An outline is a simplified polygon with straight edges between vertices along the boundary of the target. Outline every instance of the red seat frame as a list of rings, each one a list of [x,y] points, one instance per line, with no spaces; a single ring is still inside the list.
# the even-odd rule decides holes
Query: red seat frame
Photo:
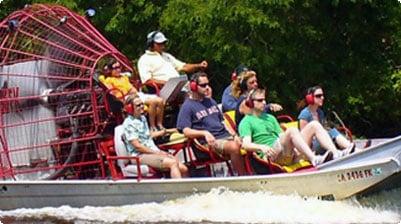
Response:
[[[114,145],[114,140],[112,139],[107,139],[105,140],[104,140],[99,143],[99,147],[107,162],[111,175],[114,180],[122,179],[126,178],[123,174],[121,170],[116,163],[118,159],[119,160],[122,159],[135,160],[138,172],[137,179],[139,181],[142,179],[156,178],[160,178],[161,176],[156,171],[149,167],[150,169],[151,176],[143,176],[142,173],[141,167],[140,158],[136,156],[117,156],[116,151]]]
[[[196,167],[201,166],[205,166],[207,169],[208,176],[212,176],[212,172],[211,165],[213,164],[222,163],[222,162],[226,163],[229,173],[232,177],[234,175],[232,167],[228,159],[223,158],[214,152],[213,151],[210,147],[205,146],[199,143],[200,142],[196,139],[189,139],[187,145],[187,153],[189,156],[189,162],[191,165]],[[194,150],[198,150],[201,153],[205,154],[207,158],[196,158],[196,156]]]

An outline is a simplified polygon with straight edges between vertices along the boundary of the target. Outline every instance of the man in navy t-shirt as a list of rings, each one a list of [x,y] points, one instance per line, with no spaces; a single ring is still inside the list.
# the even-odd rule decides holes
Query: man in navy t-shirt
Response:
[[[203,72],[198,72],[192,76],[190,84],[190,94],[183,104],[179,112],[177,122],[177,129],[183,132],[186,137],[191,138],[200,138],[200,140],[208,144],[214,152],[223,157],[228,157],[231,159],[234,169],[237,171],[238,175],[244,175],[245,171],[243,158],[240,154],[241,140],[236,134],[235,131],[224,125],[224,120],[221,112],[218,107],[216,102],[210,97],[206,97],[207,93],[211,91],[207,74]]]

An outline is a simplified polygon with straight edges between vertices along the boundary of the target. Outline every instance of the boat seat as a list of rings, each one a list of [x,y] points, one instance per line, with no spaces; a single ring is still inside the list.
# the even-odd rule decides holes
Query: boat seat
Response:
[[[310,162],[305,160],[301,160],[298,162],[289,165],[283,166],[280,165],[269,160],[265,160],[260,158],[256,153],[252,152],[248,152],[246,157],[248,158],[245,161],[245,166],[247,171],[250,175],[255,174],[264,175],[268,174],[285,173],[290,173],[311,168],[313,167],[311,163]]]
[[[287,115],[279,115],[278,114],[277,119],[279,122],[280,126],[282,129],[284,131],[289,128],[291,127],[294,128],[298,128],[299,130],[299,121],[293,119],[291,116]]]
[[[229,126],[234,129],[235,132],[239,132],[237,130],[237,126],[235,120],[235,111],[233,110],[229,111],[227,111],[223,113],[224,121],[225,125]]]
[[[280,126],[282,129],[284,131],[289,128],[295,128],[299,129],[299,121],[294,121],[290,122],[287,122],[283,123],[285,122],[280,123]]]
[[[159,149],[166,151],[168,151],[172,150],[175,152],[171,153],[175,156],[177,153],[186,148],[188,139],[182,134],[178,132],[174,132],[176,133],[172,133],[169,137],[169,142],[162,144],[158,144]],[[184,155],[185,157],[185,154]]]
[[[151,172],[150,167],[146,165],[140,164],[139,158],[138,157],[129,155],[124,142],[123,139],[123,135],[124,129],[122,125],[120,125],[115,128],[114,137],[114,145],[116,153],[117,156],[122,158],[117,160],[118,165],[121,170],[124,177],[137,177],[142,175],[143,176],[154,176],[154,172]]]
[[[141,87],[139,88],[143,89],[141,90],[149,94],[155,94],[159,96],[160,95],[160,91],[162,87],[163,86],[157,83],[152,80],[148,80],[147,82],[143,83],[139,83],[136,85]]]
[[[153,169],[146,165],[140,164],[139,157],[129,155],[125,145],[122,137],[124,128],[120,125],[115,128],[114,139],[108,139],[100,142],[100,147],[107,160],[110,172],[113,179],[133,178],[137,178],[139,182],[139,180],[143,178],[156,178],[161,177]]]
[[[187,145],[186,149],[189,151],[185,154],[189,154],[189,164],[194,167],[202,167],[202,166],[206,167],[207,174],[208,176],[212,176],[212,167],[211,169],[212,164],[223,163],[223,161],[226,165],[228,169],[228,173],[232,176],[233,176],[233,170],[229,160],[220,156],[212,151],[209,147],[200,143],[198,139],[189,139]]]

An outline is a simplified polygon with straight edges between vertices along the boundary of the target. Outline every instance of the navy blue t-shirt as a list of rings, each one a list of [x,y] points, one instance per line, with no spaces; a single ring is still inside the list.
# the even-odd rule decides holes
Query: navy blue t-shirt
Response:
[[[199,130],[206,130],[210,132],[216,139],[224,138],[230,135],[223,124],[223,116],[216,103],[213,99],[205,98],[201,101],[194,100],[189,98],[187,98],[183,104],[179,112],[177,120],[177,129],[182,132],[184,128],[188,127],[189,128]]]

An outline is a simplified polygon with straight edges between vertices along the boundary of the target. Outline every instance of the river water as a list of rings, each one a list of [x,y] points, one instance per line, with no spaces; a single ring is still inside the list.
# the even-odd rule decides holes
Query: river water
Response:
[[[157,203],[149,203],[112,207],[94,207],[74,208],[67,206],[55,208],[50,207],[38,209],[20,209],[9,211],[0,211],[0,220],[4,223],[72,223],[76,224],[109,223],[397,223],[401,223],[401,188],[386,192],[382,192],[365,198],[351,198],[340,201],[326,201],[311,197],[303,197],[295,195],[274,195],[268,192],[233,192],[224,188],[212,189],[209,193],[195,194],[184,198]]]

